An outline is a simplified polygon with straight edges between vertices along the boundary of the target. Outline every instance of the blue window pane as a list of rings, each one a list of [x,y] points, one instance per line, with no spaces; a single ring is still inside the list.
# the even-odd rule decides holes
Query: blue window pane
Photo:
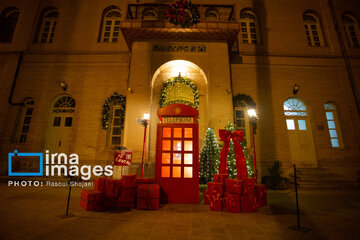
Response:
[[[327,120],[334,120],[333,113],[331,112],[326,112],[326,116]]]
[[[330,136],[332,138],[337,138],[337,134],[336,130],[329,130]]]
[[[299,131],[300,130],[306,130],[307,128],[306,129],[306,124],[305,120],[298,120]]]
[[[293,119],[287,119],[286,121],[287,125],[287,129],[290,130],[295,130],[295,124]]]
[[[328,121],[328,128],[331,129],[335,129],[336,127],[335,126],[335,122],[333,121]]]
[[[338,139],[331,139],[332,148],[333,147],[339,147]]]

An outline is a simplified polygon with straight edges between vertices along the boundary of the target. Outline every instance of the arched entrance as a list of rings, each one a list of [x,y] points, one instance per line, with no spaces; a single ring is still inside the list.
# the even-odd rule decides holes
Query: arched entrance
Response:
[[[57,99],[54,104],[52,109],[48,131],[47,136],[46,145],[46,149],[53,153],[64,153],[68,154],[70,150],[70,146],[72,138],[73,129],[72,129],[76,103],[75,99],[67,95],[68,96],[63,96]]]
[[[311,126],[306,106],[303,101],[297,98],[289,98],[283,103],[284,114],[286,118],[286,123],[289,141],[290,151],[291,155],[291,159],[293,163],[300,167],[316,167],[316,161],[314,144],[311,130]]]

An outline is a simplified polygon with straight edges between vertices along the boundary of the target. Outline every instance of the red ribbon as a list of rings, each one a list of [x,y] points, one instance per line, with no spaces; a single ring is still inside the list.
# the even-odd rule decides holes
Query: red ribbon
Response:
[[[246,162],[244,154],[242,148],[240,144],[244,137],[243,132],[241,131],[237,131],[231,132],[226,130],[220,129],[219,131],[219,135],[221,139],[224,143],[220,156],[219,173],[220,174],[226,174],[228,173],[227,164],[227,158],[229,150],[230,144],[230,140],[232,139],[234,146],[236,164],[237,174],[237,179],[240,180],[245,180],[248,178],[246,166]]]

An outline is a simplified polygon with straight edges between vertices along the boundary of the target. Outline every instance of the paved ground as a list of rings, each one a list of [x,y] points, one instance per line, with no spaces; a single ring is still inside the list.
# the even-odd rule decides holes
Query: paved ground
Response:
[[[158,240],[187,239],[215,239],[219,240],[234,239],[338,239],[360,239],[360,190],[334,190],[304,190],[300,190],[301,216],[302,224],[311,229],[308,233],[303,233],[290,229],[289,226],[296,224],[296,217],[294,191],[268,191],[268,206],[261,208],[257,213],[246,213],[234,214],[223,212],[210,212],[207,205],[190,205],[174,204],[161,206],[161,210],[155,211],[132,210],[120,212],[86,212],[79,207],[80,189],[76,188],[72,191],[70,211],[75,216],[70,218],[59,218],[65,211],[67,196],[67,188],[33,187],[19,188],[9,187],[5,184],[0,184],[0,239],[122,239],[126,240],[137,239],[154,239]]]

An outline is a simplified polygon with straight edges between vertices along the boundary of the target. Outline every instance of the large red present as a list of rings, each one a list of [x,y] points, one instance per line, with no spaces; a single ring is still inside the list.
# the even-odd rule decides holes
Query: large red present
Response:
[[[136,187],[136,175],[124,175],[123,178],[123,188],[131,188]]]
[[[226,179],[225,184],[225,192],[231,193],[242,194],[243,182],[242,180]]]
[[[101,192],[104,192],[105,190],[105,182],[106,178],[105,177],[101,177],[94,180],[94,190]]]
[[[92,202],[98,200],[102,200],[104,196],[103,193],[99,192],[100,191],[90,190],[82,190],[81,193],[81,200],[85,201],[86,202]]]
[[[217,192],[221,195],[223,195],[224,189],[223,183],[213,182],[208,182],[207,185],[207,189],[209,194],[212,194],[213,192]]]
[[[153,184],[155,183],[155,179],[153,178],[136,178],[136,184]]]
[[[238,213],[241,211],[240,204],[240,196],[239,194],[229,193],[225,193],[224,200],[224,207],[227,213],[228,212],[234,213]]]
[[[218,192],[217,194],[213,194],[209,195],[209,209],[212,211],[222,211],[222,205],[223,199],[222,199],[220,194]]]
[[[137,198],[137,209],[142,210],[146,209],[151,210],[155,210],[159,209],[159,198]]]
[[[205,190],[203,193],[204,204],[206,205],[209,204],[209,195],[208,190]]]
[[[244,195],[240,197],[241,211],[242,212],[253,212],[257,211],[256,203],[256,199],[254,195]]]
[[[224,181],[229,178],[229,174],[214,174],[214,182],[218,182],[222,183],[226,182]]]
[[[137,191],[137,197],[140,198],[159,198],[160,196],[160,188],[158,184],[142,184],[138,186]]]
[[[121,190],[121,194],[120,194],[122,199],[135,199],[136,197],[136,188],[122,188]]]
[[[102,201],[98,200],[90,202],[85,201],[82,199],[80,199],[80,206],[86,211],[98,210],[102,210]]]

